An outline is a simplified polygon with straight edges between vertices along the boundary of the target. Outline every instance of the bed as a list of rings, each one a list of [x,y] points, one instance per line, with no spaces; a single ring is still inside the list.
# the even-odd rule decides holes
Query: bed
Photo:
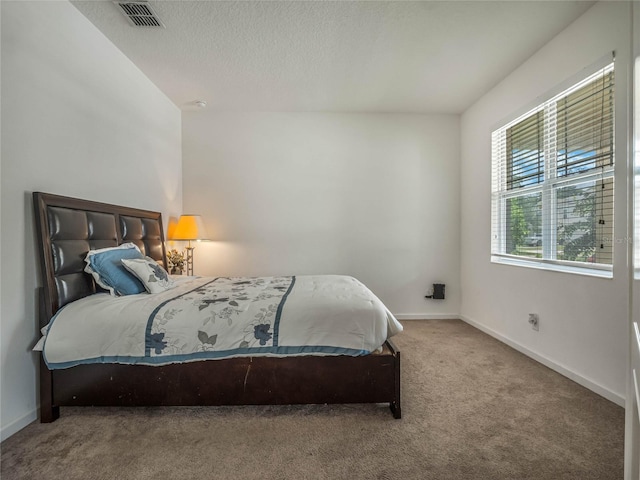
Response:
[[[40,409],[42,422],[51,422],[58,418],[60,406],[160,406],[375,403],[388,404],[395,418],[401,418],[400,385],[400,352],[388,338],[375,353],[356,345],[343,351],[327,352],[323,343],[295,351],[293,355],[282,356],[283,349],[288,350],[285,332],[278,335],[280,343],[274,342],[273,334],[278,332],[278,324],[266,326],[264,322],[254,326],[253,345],[240,338],[224,358],[217,358],[218,353],[205,348],[199,358],[178,361],[179,353],[162,359],[160,353],[168,343],[165,338],[159,345],[149,345],[147,332],[146,355],[133,356],[124,363],[121,356],[99,355],[97,359],[87,354],[79,360],[67,362],[65,354],[76,347],[58,349],[59,358],[49,352],[48,365],[43,351],[40,362]],[[90,250],[114,247],[129,243],[162,266],[167,266],[161,213],[43,193],[35,192],[33,196],[41,274],[39,321],[41,329],[53,321],[64,325],[62,314],[76,309],[81,316],[87,305],[103,302],[103,319],[97,320],[99,314],[84,316],[100,326],[119,316],[106,307],[111,300],[85,270],[85,257]],[[284,304],[290,317],[296,302],[300,313],[317,294],[321,281],[330,296],[333,286],[350,279],[303,277],[268,277],[262,279],[192,278],[180,279],[171,300],[186,299],[214,286],[218,292],[227,287],[236,296],[229,300],[228,295],[223,299],[237,310],[257,308],[255,301],[247,298],[246,292],[254,289],[261,300],[270,301],[262,310],[272,310],[274,318],[279,318]],[[216,341],[216,336],[196,328],[198,340],[206,347]],[[216,300],[201,300],[195,311],[207,314]],[[306,291],[314,292],[310,298],[288,296],[291,291]],[[158,295],[158,307],[148,306],[156,315],[167,303]],[[69,324],[68,331],[79,331],[81,324]],[[131,295],[150,299],[159,294]],[[345,314],[331,310],[329,318]],[[211,318],[223,318],[218,310]],[[124,336],[114,332],[114,339]]]

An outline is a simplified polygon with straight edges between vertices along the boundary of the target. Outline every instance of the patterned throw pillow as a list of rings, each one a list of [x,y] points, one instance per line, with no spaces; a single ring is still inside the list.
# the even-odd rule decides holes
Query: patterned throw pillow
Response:
[[[142,283],[148,292],[152,294],[162,292],[170,289],[175,286],[175,282],[170,279],[165,269],[150,257],[135,259],[123,259],[122,263],[126,269],[136,276]]]

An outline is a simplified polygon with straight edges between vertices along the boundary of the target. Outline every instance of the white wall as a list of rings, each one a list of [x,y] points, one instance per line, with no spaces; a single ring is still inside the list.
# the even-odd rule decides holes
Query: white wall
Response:
[[[199,244],[195,252],[195,273],[202,275],[272,275],[337,273],[355,276],[371,288],[394,313],[416,317],[456,315],[459,309],[459,117],[451,115],[325,114],[321,113],[217,113],[206,110],[183,113],[183,201],[185,212],[202,214],[213,242]],[[446,301],[427,300],[423,297],[434,281],[447,283]]]
[[[629,288],[627,256],[627,161],[629,86],[630,2],[601,2],[593,7],[465,112],[461,120],[461,267],[462,288],[461,311],[465,319],[502,339],[615,401],[624,405],[627,356]],[[576,74],[612,50],[616,50],[616,158],[615,237],[623,243],[616,244],[613,279],[604,279],[495,264],[490,263],[490,141],[492,128],[508,116],[530,104],[560,83]],[[540,314],[540,332],[534,332],[526,322],[529,311]]]
[[[1,261],[1,391],[1,439],[6,438],[36,418],[38,355],[29,351],[37,339],[36,288],[39,284],[30,192],[41,191],[161,211],[165,217],[179,215],[181,208],[181,115],[179,110],[118,50],[84,17],[68,2],[14,2],[2,1],[2,70]]]

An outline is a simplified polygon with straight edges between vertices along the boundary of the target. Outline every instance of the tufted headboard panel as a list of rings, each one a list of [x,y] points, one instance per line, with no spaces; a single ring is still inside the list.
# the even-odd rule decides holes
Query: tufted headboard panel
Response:
[[[34,192],[33,196],[44,299],[45,316],[47,322],[58,309],[73,301],[95,293],[97,288],[92,276],[84,272],[85,265],[84,258],[89,250],[115,246],[128,242],[135,243],[143,253],[166,267],[166,254],[163,239],[163,230],[161,214],[157,212],[142,210],[38,192]]]

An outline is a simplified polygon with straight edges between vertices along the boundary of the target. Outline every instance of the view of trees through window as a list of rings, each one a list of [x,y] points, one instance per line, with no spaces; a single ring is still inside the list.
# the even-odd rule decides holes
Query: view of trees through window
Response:
[[[542,258],[542,203],[540,194],[530,195],[512,198],[507,200],[507,233],[506,237],[507,245],[507,252],[511,254],[538,258]]]
[[[604,193],[602,188],[603,182],[589,182],[585,185],[564,187],[557,189],[556,206],[555,257],[560,260],[595,263],[608,263],[612,260],[613,206],[607,198],[613,198],[606,190],[613,188],[613,180],[609,179],[605,184]],[[507,199],[506,206],[507,219],[506,226],[506,250],[509,254],[542,259],[542,194],[533,194]]]

